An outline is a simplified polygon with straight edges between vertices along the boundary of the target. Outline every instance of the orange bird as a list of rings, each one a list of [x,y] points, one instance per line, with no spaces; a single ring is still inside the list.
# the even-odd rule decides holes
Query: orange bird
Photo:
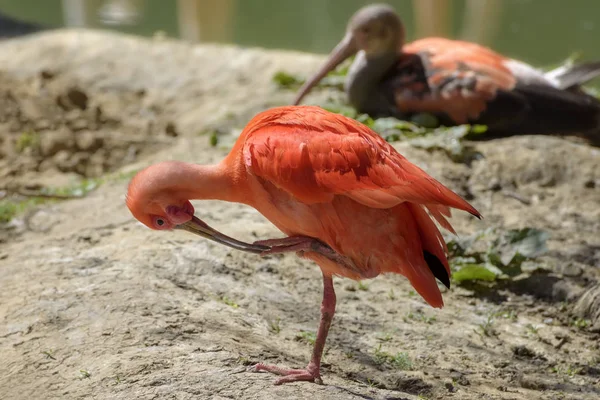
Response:
[[[358,110],[376,117],[393,116],[400,118],[423,112],[434,114],[445,125],[472,123],[488,125],[490,133],[498,135],[527,134],[560,134],[581,133],[594,139],[600,130],[600,101],[582,91],[579,85],[600,75],[600,61],[560,68],[544,73],[523,62],[506,57],[478,44],[441,38],[426,38],[406,44],[404,28],[399,16],[390,5],[374,4],[360,9],[350,19],[345,36],[332,52],[320,70],[307,80],[297,94],[293,104],[299,104],[304,97],[326,74],[352,55],[357,54],[346,76],[345,89],[350,103]]]
[[[357,121],[313,106],[288,106],[271,109],[256,115],[244,129],[228,156],[217,165],[201,165],[170,161],[151,166],[138,173],[130,182],[126,203],[133,215],[149,228],[157,230],[183,229],[237,249],[263,255],[290,252],[315,261],[322,270],[324,287],[320,323],[311,360],[305,369],[287,369],[258,363],[254,368],[282,375],[275,384],[304,380],[320,382],[320,361],[336,304],[332,275],[358,280],[372,278],[382,273],[397,273],[406,276],[419,294],[433,307],[443,307],[443,302],[436,278],[449,288],[450,272],[444,239],[428,213],[444,227],[454,232],[446,217],[450,216],[450,207],[466,211],[480,218],[479,212],[463,199],[407,160],[377,134]],[[194,215],[193,199],[201,200],[212,199],[241,203],[254,207],[289,237],[260,241],[250,244],[235,240],[213,229]]]

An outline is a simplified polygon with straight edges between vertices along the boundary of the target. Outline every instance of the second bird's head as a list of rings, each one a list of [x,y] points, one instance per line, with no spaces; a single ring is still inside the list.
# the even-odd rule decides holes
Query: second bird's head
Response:
[[[309,78],[299,90],[293,103],[298,105],[305,95],[323,78],[345,60],[360,51],[364,52],[365,59],[376,59],[382,56],[386,57],[395,56],[404,43],[405,35],[404,27],[400,18],[394,9],[386,4],[373,4],[362,8],[355,13],[348,22],[345,35],[331,52],[325,62],[315,74]]]
[[[386,4],[374,4],[362,8],[355,13],[351,18],[348,23],[345,36],[341,43],[345,42],[352,52],[363,50],[369,56],[376,56],[383,53],[390,52],[396,52],[403,45],[405,33],[403,24],[399,16],[393,8]]]

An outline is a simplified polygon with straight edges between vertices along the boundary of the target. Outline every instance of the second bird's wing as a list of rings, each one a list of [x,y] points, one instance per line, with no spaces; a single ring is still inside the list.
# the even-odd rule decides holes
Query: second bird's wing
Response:
[[[409,90],[402,90],[405,83],[401,81],[391,84],[396,88],[394,93],[396,102],[400,110],[404,112],[444,112],[456,123],[466,123],[470,120],[475,120],[486,110],[488,102],[494,99],[499,90],[509,92],[515,87],[516,79],[506,64],[506,58],[485,47],[472,43],[439,38],[428,38],[409,43],[402,50],[406,53],[400,60],[398,66],[398,74],[403,79],[401,72],[408,67],[403,64],[415,64],[413,68],[422,69],[427,85],[420,93]]]

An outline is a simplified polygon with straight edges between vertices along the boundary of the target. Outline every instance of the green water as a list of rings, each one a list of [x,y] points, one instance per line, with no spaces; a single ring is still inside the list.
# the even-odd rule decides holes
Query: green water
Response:
[[[577,52],[581,53],[583,59],[600,59],[600,0],[502,0],[502,9],[494,18],[498,26],[497,33],[484,43],[505,54],[538,65],[554,64]],[[342,36],[348,17],[360,7],[371,2],[359,0],[232,0],[231,16],[222,23],[229,39],[220,40],[247,46],[290,49],[321,53],[327,53]],[[139,0],[142,5],[140,20],[135,26],[115,27],[103,25],[96,17],[89,25],[95,28],[110,29],[147,36],[163,30],[168,36],[179,37],[179,32],[175,0]],[[61,0],[0,0],[0,11],[11,16],[56,27],[64,26]],[[412,0],[392,0],[387,2],[395,6],[405,22],[409,38],[414,38],[414,27]],[[455,0],[452,4],[453,31],[455,35],[460,31],[465,1]]]

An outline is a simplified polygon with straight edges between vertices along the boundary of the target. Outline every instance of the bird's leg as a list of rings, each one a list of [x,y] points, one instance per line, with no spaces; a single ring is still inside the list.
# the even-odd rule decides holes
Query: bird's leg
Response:
[[[260,363],[254,366],[254,371],[265,371],[277,374],[283,376],[274,383],[278,385],[285,383],[300,381],[311,381],[322,385],[320,373],[321,360],[326,340],[335,311],[336,303],[336,297],[333,285],[332,276],[323,274],[323,280],[324,288],[321,309],[321,317],[311,359],[308,365],[305,369],[287,369],[272,365],[267,365]]]
[[[330,247],[317,239],[305,236],[293,236],[285,238],[263,240],[254,242],[253,245],[266,246],[271,248],[260,253],[264,256],[266,255],[277,254],[292,252],[312,252],[317,253],[353,271],[358,271],[355,265],[347,258],[336,252]]]
[[[288,237],[275,239],[270,239],[255,241],[252,245],[257,245],[271,247],[271,249],[262,253],[265,254],[272,254],[288,252],[292,252],[299,251],[295,246],[299,246],[303,248],[300,250],[305,250],[304,246],[305,247],[314,241],[318,241],[319,240],[310,237],[304,236],[292,236]]]

